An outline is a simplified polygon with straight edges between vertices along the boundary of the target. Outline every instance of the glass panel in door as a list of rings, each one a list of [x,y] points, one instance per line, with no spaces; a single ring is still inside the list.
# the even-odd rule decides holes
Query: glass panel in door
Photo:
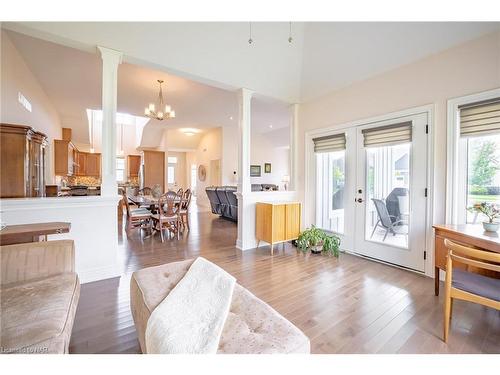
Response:
[[[408,240],[410,212],[410,173],[411,143],[394,145],[366,148],[367,177],[366,184],[366,193],[367,197],[365,219],[365,239],[367,240],[400,247],[408,248]]]

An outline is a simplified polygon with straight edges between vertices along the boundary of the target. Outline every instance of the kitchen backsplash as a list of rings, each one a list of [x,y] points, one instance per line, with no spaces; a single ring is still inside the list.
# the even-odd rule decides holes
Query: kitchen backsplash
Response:
[[[68,185],[72,186],[76,185],[95,186],[100,186],[101,184],[101,179],[97,177],[85,176],[69,176],[67,179]]]

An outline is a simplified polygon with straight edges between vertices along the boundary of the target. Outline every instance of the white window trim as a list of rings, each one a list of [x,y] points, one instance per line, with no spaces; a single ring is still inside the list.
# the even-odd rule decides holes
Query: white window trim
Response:
[[[460,144],[459,111],[459,106],[481,101],[488,100],[500,97],[500,88],[479,93],[469,95],[448,100],[447,109],[447,164],[446,187],[446,223],[451,224],[457,224],[462,222],[459,216],[463,213],[464,205],[460,205],[464,193],[460,191],[459,187],[464,184],[459,183],[463,178],[463,173],[459,167]]]
[[[126,173],[127,168],[125,156],[121,155],[117,155],[115,161],[115,168],[116,166],[116,162],[118,159],[122,159],[123,161],[123,176],[122,180],[116,180],[118,184],[119,183],[125,183],[127,178]],[[118,170],[118,168],[115,169]]]

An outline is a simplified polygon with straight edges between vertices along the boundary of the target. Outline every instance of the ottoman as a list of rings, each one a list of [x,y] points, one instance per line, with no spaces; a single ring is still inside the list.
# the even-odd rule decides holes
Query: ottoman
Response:
[[[310,341],[300,330],[264,302],[256,297],[241,285],[236,284],[229,313],[223,329],[217,353],[236,354],[304,353],[310,353]],[[131,309],[142,352],[146,354],[145,339],[145,334],[147,323],[151,313],[170,292],[182,278],[195,259],[182,261],[147,268],[134,272],[131,278]]]

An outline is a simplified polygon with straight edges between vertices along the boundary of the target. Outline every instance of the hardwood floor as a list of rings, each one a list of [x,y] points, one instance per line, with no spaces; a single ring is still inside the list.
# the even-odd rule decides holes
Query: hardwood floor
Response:
[[[317,255],[303,255],[288,243],[284,251],[279,245],[272,257],[268,247],[242,253],[235,248],[236,225],[207,212],[191,214],[191,231],[178,241],[174,239],[161,243],[159,236],[142,239],[138,230],[132,230],[128,237],[120,228],[120,259],[123,271],[122,277],[82,285],[81,295],[70,345],[70,353],[140,353],[129,305],[129,285],[131,273],[137,269],[198,256],[202,256],[216,263],[235,276],[241,284],[270,305],[301,329],[311,340],[312,353],[500,353],[500,312],[481,306],[455,300],[449,343],[442,342],[442,296],[434,297],[433,280],[416,274],[346,254],[341,254],[340,259]]]

